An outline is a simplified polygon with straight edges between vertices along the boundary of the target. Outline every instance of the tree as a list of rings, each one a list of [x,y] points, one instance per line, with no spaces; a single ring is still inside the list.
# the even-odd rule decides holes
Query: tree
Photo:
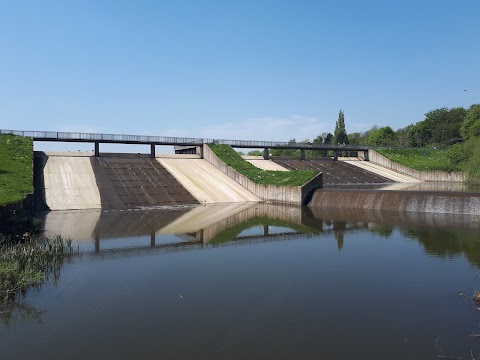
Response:
[[[461,136],[465,139],[471,138],[473,136],[480,136],[480,104],[473,104],[466,113],[465,118],[460,129]]]
[[[249,156],[262,156],[264,155],[262,151],[258,150],[253,150],[249,152],[246,154]]]
[[[395,133],[391,127],[390,126],[387,126],[376,129],[376,130],[371,132],[368,138],[368,145],[375,146],[389,146],[393,145],[395,137]]]
[[[271,153],[273,156],[298,156],[300,155],[300,151],[295,149],[273,149],[272,148]],[[292,145],[296,144],[296,141],[294,137],[293,139],[289,140],[289,142],[288,143]]]
[[[335,129],[333,137],[334,137],[334,144],[348,144],[349,142],[345,127],[344,116],[344,114],[342,110],[340,110],[338,119],[336,123]]]

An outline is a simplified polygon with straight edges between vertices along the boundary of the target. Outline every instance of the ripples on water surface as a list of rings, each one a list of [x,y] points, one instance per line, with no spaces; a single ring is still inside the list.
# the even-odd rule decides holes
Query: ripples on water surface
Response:
[[[0,359],[85,359],[90,358],[241,359],[434,359],[440,355],[467,358],[480,354],[480,342],[468,335],[480,332],[480,312],[475,309],[471,296],[480,287],[479,268],[480,264],[479,219],[474,217],[420,214],[335,212],[319,209],[293,208],[246,204],[189,209],[113,212],[60,212],[47,214],[45,221],[46,233],[69,235],[77,241],[80,254],[63,267],[58,285],[48,284],[38,291],[29,291],[27,298],[28,310],[19,308],[15,316],[0,322]]]

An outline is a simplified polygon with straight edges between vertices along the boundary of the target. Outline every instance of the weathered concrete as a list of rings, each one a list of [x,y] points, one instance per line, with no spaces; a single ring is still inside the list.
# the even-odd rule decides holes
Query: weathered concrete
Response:
[[[77,156],[73,157],[57,156],[53,156],[51,153],[46,155],[46,159],[43,171],[43,178],[46,204],[50,210],[94,209],[95,208],[101,208],[101,202],[100,195],[90,160],[89,156]]]
[[[204,159],[187,159],[165,158],[156,158],[175,178],[182,185],[201,203],[219,203],[242,202],[257,202],[261,200],[260,198],[249,191],[220,171]]]
[[[326,185],[362,184],[369,183],[388,183],[393,181],[389,179],[371,172],[340,161],[334,161],[333,159],[324,157],[320,158],[314,158],[302,161],[295,158],[281,157],[275,157],[273,161],[291,170],[315,170],[323,172],[323,184]]]
[[[282,171],[289,171],[288,169],[270,160],[266,160],[261,156],[242,156],[246,161],[259,168],[263,170]]]
[[[363,169],[379,175],[385,178],[392,180],[392,181],[404,183],[405,182],[420,182],[423,180],[407,175],[403,174],[393,170],[371,162],[369,161],[354,160],[350,158],[339,158],[339,160],[349,164]]]
[[[322,172],[302,186],[281,186],[257,184],[227,165],[215,155],[207,145],[204,145],[204,158],[218,169],[227,175],[236,182],[244,187],[263,200],[275,203],[289,204],[294,205],[305,205],[309,202],[314,190],[323,187]]]
[[[466,193],[440,192],[404,191],[360,190],[321,189],[316,191],[309,206],[314,207],[319,207],[345,209],[414,212],[443,213],[458,214],[480,215],[480,194]]]
[[[160,163],[148,155],[136,154],[104,154],[100,158],[94,157],[92,153],[49,153],[35,152],[35,198],[40,210],[54,210],[107,209],[121,209],[170,205],[197,204],[198,202]]]
[[[434,181],[447,182],[445,181],[463,182],[465,178],[464,174],[459,172],[431,171],[418,171],[391,161],[387,158],[375,151],[371,149],[369,151],[369,158],[372,163],[377,164],[400,173],[408,175],[419,179],[423,181]]]

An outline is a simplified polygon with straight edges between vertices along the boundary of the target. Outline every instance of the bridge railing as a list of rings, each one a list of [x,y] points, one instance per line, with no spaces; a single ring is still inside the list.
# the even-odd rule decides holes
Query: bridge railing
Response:
[[[189,146],[187,145],[197,146],[207,143],[226,144],[233,147],[250,148],[284,148],[297,149],[346,150],[368,150],[367,146],[340,144],[323,144],[282,142],[274,141],[238,140],[192,138],[135,135],[110,134],[92,133],[70,132],[36,131],[6,130],[0,129],[0,134],[10,134],[29,137],[37,141],[68,141],[126,143],[176,145]]]

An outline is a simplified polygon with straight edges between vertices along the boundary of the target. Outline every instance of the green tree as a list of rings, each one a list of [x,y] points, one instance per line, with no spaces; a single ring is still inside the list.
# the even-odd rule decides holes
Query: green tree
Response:
[[[272,149],[271,152],[272,156],[299,156],[300,154],[300,150],[294,149]],[[296,142],[295,138],[294,138],[290,140],[289,141],[288,143],[293,145],[297,143]]]
[[[473,136],[480,136],[480,104],[473,104],[466,113],[465,118],[460,129],[461,136],[465,139],[467,139]]]
[[[333,137],[334,137],[334,144],[348,144],[349,142],[345,127],[344,115],[343,110],[340,110],[339,113],[338,119],[336,123],[335,129]]]
[[[257,150],[253,150],[249,152],[246,154],[249,156],[262,156],[264,155],[263,151]]]
[[[376,130],[371,132],[368,138],[368,145],[375,146],[390,146],[394,144],[395,137],[395,133],[393,130],[390,126],[387,126],[376,129]]]
[[[362,134],[359,132],[356,132],[348,134],[349,142],[352,145],[361,145],[362,138]]]

